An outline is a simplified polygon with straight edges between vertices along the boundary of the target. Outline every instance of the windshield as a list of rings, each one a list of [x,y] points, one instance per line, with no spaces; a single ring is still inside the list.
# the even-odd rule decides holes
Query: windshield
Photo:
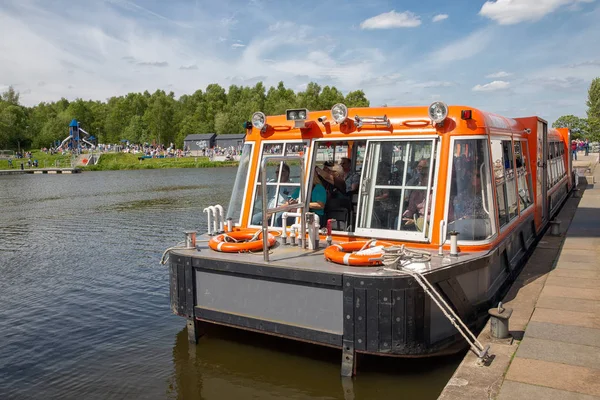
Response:
[[[451,179],[448,213],[448,224],[447,235],[449,239],[449,232],[454,231],[459,233],[458,239],[462,241],[477,241],[484,240],[492,236],[494,232],[492,201],[492,192],[489,168],[488,146],[486,139],[456,139],[452,150]]]
[[[288,163],[282,162],[270,162],[266,164],[267,206],[268,209],[283,205],[291,199],[298,199],[300,190],[300,174],[301,166],[298,161]],[[266,142],[263,146],[261,161],[263,156],[271,155],[292,156],[302,156],[305,151],[306,143],[302,142]],[[262,185],[260,173],[257,173],[256,180],[256,191],[255,189],[250,225],[261,225],[263,217],[262,212]],[[282,221],[282,212],[268,215],[269,226],[274,226],[281,227],[284,222],[288,223],[291,221]]]
[[[231,218],[234,224],[239,224],[241,218],[242,208],[246,191],[246,186],[248,178],[249,164],[251,158],[252,148],[253,147],[251,143],[245,143],[242,151],[231,197],[227,210],[227,219]]]
[[[429,221],[431,213],[435,162],[435,141],[431,140],[423,140],[368,141],[359,203],[360,213],[357,233],[367,234],[400,239],[426,239],[429,228]]]

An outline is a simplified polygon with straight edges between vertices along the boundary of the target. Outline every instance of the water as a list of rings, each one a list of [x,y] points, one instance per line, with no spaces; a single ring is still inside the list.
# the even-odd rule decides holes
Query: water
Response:
[[[425,360],[393,360],[375,357],[359,359],[359,376],[354,380],[353,393],[344,393],[339,375],[340,351],[224,328],[210,328],[197,347],[188,345],[184,319],[170,314],[168,268],[158,265],[163,250],[182,240],[185,229],[205,229],[204,207],[213,204],[227,204],[235,175],[233,168],[199,170],[195,169],[99,172],[89,172],[73,175],[25,175],[0,177],[0,399],[58,398],[62,399],[189,398],[218,399],[341,399],[345,398],[368,399],[410,398],[435,399],[458,364],[460,357]]]

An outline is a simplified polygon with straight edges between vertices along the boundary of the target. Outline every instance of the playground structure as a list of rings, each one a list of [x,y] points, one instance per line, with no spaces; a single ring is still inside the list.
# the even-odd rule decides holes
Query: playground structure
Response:
[[[74,118],[69,125],[69,135],[61,142],[59,147],[63,147],[66,143],[68,148],[76,154],[81,154],[81,142],[87,143],[89,145],[93,148],[96,146],[88,140],[93,140],[93,136],[92,136],[82,128],[80,127],[80,123]]]

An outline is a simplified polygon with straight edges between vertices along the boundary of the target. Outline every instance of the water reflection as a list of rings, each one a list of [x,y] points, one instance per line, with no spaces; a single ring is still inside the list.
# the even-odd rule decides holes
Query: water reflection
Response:
[[[188,343],[187,329],[183,328],[176,336],[173,352],[174,371],[168,382],[168,398],[214,400],[228,398],[255,399],[385,399],[396,398],[401,394],[401,398],[435,399],[453,372],[460,356],[429,359],[400,359],[360,355],[359,360],[359,375],[353,379],[343,378],[339,376],[341,355],[340,350],[229,328],[206,324],[206,332],[197,345]]]

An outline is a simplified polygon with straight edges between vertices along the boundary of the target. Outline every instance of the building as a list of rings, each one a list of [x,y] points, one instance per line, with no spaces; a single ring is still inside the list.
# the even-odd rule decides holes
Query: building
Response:
[[[233,147],[237,153],[242,147],[244,142],[245,134],[224,134],[222,135],[217,135],[215,141],[215,146],[223,149],[227,149]]]
[[[184,142],[184,148],[190,151],[192,156],[196,156],[203,155],[202,153],[206,150],[213,148],[215,145],[215,139],[217,135],[214,133],[210,133],[206,134],[191,134],[185,137]]]

